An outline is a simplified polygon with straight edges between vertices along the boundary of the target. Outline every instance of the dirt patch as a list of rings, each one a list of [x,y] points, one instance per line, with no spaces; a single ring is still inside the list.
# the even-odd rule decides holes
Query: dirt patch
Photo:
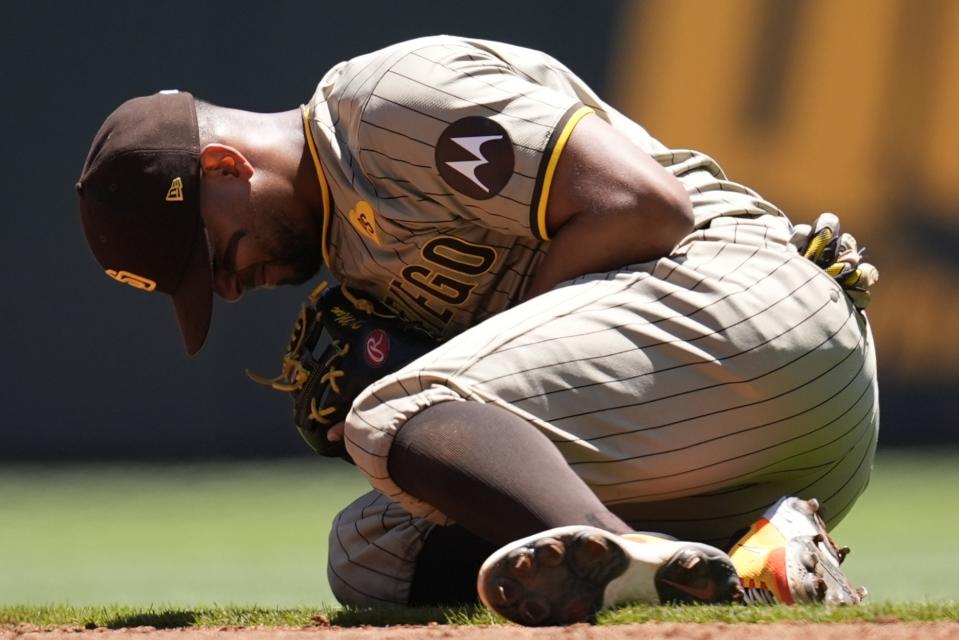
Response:
[[[473,640],[733,640],[953,640],[959,637],[959,622],[903,623],[890,620],[886,622],[816,624],[796,622],[764,624],[691,624],[656,623],[599,626],[581,625],[533,629],[510,625],[492,626],[462,626],[440,625],[344,628],[334,627],[274,628],[190,628],[159,630],[149,627],[137,627],[125,629],[44,628],[26,625],[0,627],[0,640],[110,640],[124,638],[131,640],[184,640],[188,638],[202,640],[431,640],[436,639]]]

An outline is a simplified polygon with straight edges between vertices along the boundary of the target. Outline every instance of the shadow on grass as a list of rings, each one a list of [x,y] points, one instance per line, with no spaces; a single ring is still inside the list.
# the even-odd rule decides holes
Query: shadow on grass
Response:
[[[197,613],[190,611],[168,611],[164,612],[155,612],[116,616],[108,620],[104,626],[110,629],[117,629],[129,627],[139,627],[148,626],[160,629],[169,629],[193,626],[197,620]]]
[[[496,616],[477,604],[458,607],[377,608],[362,609],[348,608],[331,611],[327,614],[331,625],[344,627],[402,625],[423,625],[431,623],[446,624],[491,624],[497,622]]]

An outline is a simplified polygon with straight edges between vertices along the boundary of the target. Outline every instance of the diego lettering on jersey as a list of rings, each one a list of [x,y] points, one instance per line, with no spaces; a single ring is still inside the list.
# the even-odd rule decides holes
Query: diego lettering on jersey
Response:
[[[452,318],[455,309],[466,305],[470,295],[478,285],[477,278],[490,270],[496,262],[497,252],[491,247],[448,236],[439,236],[424,244],[420,252],[423,263],[406,266],[401,273],[402,280],[393,279],[389,287],[390,293],[416,316],[424,321],[432,328],[442,332]]]
[[[440,135],[435,146],[435,162],[437,170],[446,183],[455,190],[473,199],[484,200],[494,197],[504,188],[512,175],[515,161],[512,143],[506,130],[491,118],[471,116],[459,120],[449,125]]]

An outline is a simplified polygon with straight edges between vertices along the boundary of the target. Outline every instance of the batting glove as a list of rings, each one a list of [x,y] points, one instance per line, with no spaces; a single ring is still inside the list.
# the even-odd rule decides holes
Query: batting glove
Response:
[[[878,282],[879,272],[872,264],[861,261],[865,250],[859,248],[856,239],[850,234],[841,232],[839,217],[832,213],[821,213],[812,225],[802,224],[795,226],[790,241],[800,254],[812,261],[840,284],[857,309],[865,310],[870,301],[870,288]]]

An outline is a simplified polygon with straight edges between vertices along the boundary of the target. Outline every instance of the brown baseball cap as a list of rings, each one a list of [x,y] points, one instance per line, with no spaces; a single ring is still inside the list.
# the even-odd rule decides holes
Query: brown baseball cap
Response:
[[[200,350],[208,333],[212,312],[213,277],[208,242],[200,211],[200,145],[194,97],[186,92],[164,91],[154,95],[128,100],[107,117],[94,139],[77,185],[83,226],[90,247],[99,263],[113,279],[146,291],[160,291],[172,297],[187,352],[192,355]]]

